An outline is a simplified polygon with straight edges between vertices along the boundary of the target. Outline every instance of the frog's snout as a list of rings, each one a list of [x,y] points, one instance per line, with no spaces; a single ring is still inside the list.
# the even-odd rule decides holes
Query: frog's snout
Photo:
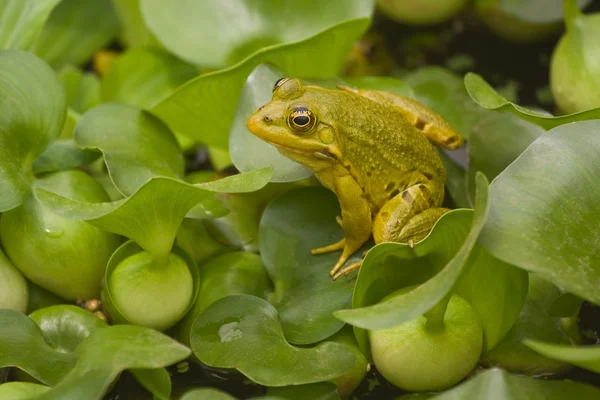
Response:
[[[263,130],[267,125],[273,121],[273,119],[269,114],[264,113],[263,106],[256,111],[247,121],[247,127],[250,132],[256,135]]]

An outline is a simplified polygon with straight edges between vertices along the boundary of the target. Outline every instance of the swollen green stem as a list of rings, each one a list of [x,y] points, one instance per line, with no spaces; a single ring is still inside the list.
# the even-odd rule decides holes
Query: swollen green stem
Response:
[[[440,331],[444,329],[444,318],[452,293],[448,293],[445,297],[440,300],[434,307],[424,314],[426,321],[425,328],[427,331],[434,332]]]

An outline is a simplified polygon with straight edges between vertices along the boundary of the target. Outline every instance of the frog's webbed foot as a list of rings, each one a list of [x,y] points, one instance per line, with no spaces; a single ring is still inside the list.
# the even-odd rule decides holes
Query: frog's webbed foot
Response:
[[[331,275],[334,281],[335,280],[339,278],[339,277],[343,275],[347,275],[351,272],[360,268],[362,264],[363,260],[361,260],[347,266]]]
[[[326,246],[314,249],[311,250],[311,254],[314,255],[323,254],[336,251],[341,250],[344,248],[345,244],[345,238],[343,238],[343,239],[336,243]]]

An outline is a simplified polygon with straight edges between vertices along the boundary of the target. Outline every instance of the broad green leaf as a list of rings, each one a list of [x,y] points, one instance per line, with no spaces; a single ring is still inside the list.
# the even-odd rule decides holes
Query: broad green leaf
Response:
[[[119,26],[110,0],[83,1],[79,0],[62,0],[54,9],[39,37],[35,52],[50,65],[57,69],[69,64],[80,65],[89,60],[96,51],[109,43],[117,34]]]
[[[307,76],[318,78],[335,76],[341,68],[344,60],[353,43],[366,29],[370,22],[367,18],[345,21],[300,41],[273,46],[258,51],[251,56],[228,68],[202,75],[190,81],[154,107],[152,111],[170,126],[172,130],[218,148],[227,149],[229,134],[239,98],[248,75],[260,64],[269,63],[283,71],[290,76]],[[199,130],[199,126],[207,127]]]
[[[29,303],[27,309],[27,313],[31,313],[39,309],[56,305],[61,304],[65,304],[67,301],[57,296],[42,288],[28,280],[27,284],[29,295]]]
[[[178,143],[168,128],[158,119],[147,112],[136,107],[123,104],[103,104],[87,112],[79,121],[75,129],[74,136],[77,145],[86,149],[100,150],[103,154],[111,178],[119,191],[129,197],[151,178],[156,176],[175,178],[183,178],[184,168],[184,158]]]
[[[350,306],[355,273],[348,277],[342,277],[335,281],[330,277],[329,272],[339,257],[339,251],[323,255],[312,255],[309,250],[339,241],[343,235],[341,228],[334,219],[340,214],[339,204],[334,194],[322,188],[304,188],[287,192],[271,202],[264,212],[261,221],[259,232],[260,252],[269,275],[275,286],[273,302],[278,311],[285,336],[290,343],[299,344],[310,344],[325,339],[341,329],[343,322],[333,317],[332,312]],[[363,254],[361,249],[349,263],[357,260]]]
[[[28,295],[29,297],[27,282],[21,273],[10,261],[6,256],[0,246],[0,309],[11,309],[16,311],[25,312],[28,306]]]
[[[189,344],[191,327],[194,321],[209,305],[223,297],[236,294],[247,294],[259,297],[265,298],[270,284],[259,255],[252,253],[235,251],[237,252],[226,253],[215,257],[199,267],[200,283],[199,292],[193,306],[179,324],[180,340],[185,344]]]
[[[275,172],[273,178],[273,182],[286,182],[299,180],[309,176],[313,173],[305,167],[281,154],[276,147],[251,134],[246,127],[246,121],[259,107],[271,100],[273,84],[280,78],[285,77],[284,73],[271,65],[261,64],[250,74],[243,88],[234,119],[230,134],[229,148],[233,163],[241,171],[248,171],[271,166]],[[383,90],[411,96],[412,92],[409,87],[399,80],[387,77],[361,77],[357,78],[306,79],[302,82],[308,85],[317,85],[335,89],[338,84],[362,89]]]
[[[381,243],[369,251],[360,270],[354,291],[351,310],[343,310],[333,313],[336,317],[358,328],[374,330],[389,328],[413,319],[428,311],[449,294],[465,267],[485,221],[488,211],[488,183],[484,175],[478,174],[478,193],[475,203],[475,212],[464,210],[451,211],[440,218],[427,238],[416,244],[412,250],[407,244],[393,243]],[[384,302],[376,303],[388,294],[399,288],[416,284],[421,284],[409,292],[392,297]],[[359,344],[364,353],[368,352],[366,332],[355,330]],[[421,283],[437,270],[437,274]]]
[[[506,99],[498,93],[480,76],[474,73],[468,73],[464,79],[464,83],[469,94],[479,105],[489,110],[494,110],[516,114],[520,118],[538,125],[547,130],[568,123],[587,120],[600,119],[600,108],[596,108],[567,115],[559,116],[552,116],[526,108],[511,102]]]
[[[524,345],[523,340],[530,339],[565,344],[577,344],[578,329],[576,318],[570,320],[551,316],[550,307],[559,296],[559,292],[554,285],[544,280],[535,274],[530,274],[528,295],[524,306],[517,320],[514,325],[500,343],[495,347],[481,356],[481,364],[488,366],[497,366],[514,373],[536,376],[565,373],[569,368],[567,364],[544,357]]]
[[[564,289],[596,304],[600,304],[600,293],[597,289],[600,284],[600,248],[597,244],[597,239],[600,235],[600,216],[597,211],[597,203],[600,193],[596,178],[600,172],[600,120],[573,123],[558,127],[543,134],[531,145],[503,172],[492,182],[490,194],[490,213],[479,241],[492,255],[511,264],[535,273]]]
[[[304,40],[336,24],[353,19],[370,17],[373,10],[373,1],[355,0],[321,2],[314,0],[299,2],[288,0],[281,1],[275,7],[270,0],[246,0],[238,1],[235,6],[215,0],[199,2],[192,0],[186,0],[178,3],[166,4],[159,0],[140,0],[140,8],[144,19],[159,41],[172,52],[183,59],[204,67],[221,68],[234,64],[261,50]],[[225,31],[222,27],[235,21],[235,29]],[[210,37],[210,40],[196,40],[200,37]]]
[[[78,347],[77,352],[78,359],[72,370],[58,384],[37,399],[42,400],[58,400],[101,399],[109,386],[122,370],[134,368],[139,369],[158,368],[168,366],[184,359],[189,356],[190,350],[167,336],[150,329],[136,326],[122,325],[117,325],[98,330],[91,335]]]
[[[79,345],[92,333],[107,326],[106,322],[102,320],[90,312],[79,307],[71,305],[56,305],[34,311],[29,317],[40,327],[45,341],[49,346],[55,350],[65,354],[74,353]]]
[[[456,208],[470,208],[472,205],[467,192],[467,183],[466,172],[464,168],[456,163],[443,149],[436,149],[436,152],[444,165],[447,175],[446,188]]]
[[[577,296],[567,292],[562,294],[554,300],[550,307],[549,313],[551,316],[562,317],[571,317],[576,316],[579,312],[584,301],[584,300]]]
[[[346,345],[355,355],[355,362],[353,368],[341,376],[329,382],[336,384],[336,395],[344,399],[350,398],[363,381],[370,369],[369,362],[361,350],[356,339],[353,328],[349,325],[345,325],[342,329],[326,340]],[[331,391],[326,392],[324,387],[317,389],[316,387],[313,389],[322,392],[324,396],[332,396]],[[296,392],[290,388],[290,394]]]
[[[91,334],[97,330],[108,326],[104,321],[82,308],[70,305],[62,305],[43,308],[32,313],[30,317],[40,328],[45,341],[54,349],[62,353],[73,355],[73,364],[75,361],[75,352],[78,346]],[[132,374],[143,386],[163,400],[169,400],[171,382],[167,371],[163,368],[156,369],[132,370]]]
[[[280,387],[273,387],[268,389],[267,396],[274,396],[288,400],[302,400],[306,399],[317,400],[339,400],[340,398],[339,394],[337,393],[336,386],[330,383],[320,382],[311,384]]]
[[[168,96],[178,87],[199,74],[196,68],[180,60],[164,50],[152,48],[134,48],[125,52],[115,61],[102,81],[102,97],[105,102],[122,102],[146,109],[151,108]]]
[[[188,391],[179,400],[237,400],[237,398],[232,396],[227,393],[217,389],[211,388],[201,388]],[[247,398],[249,400],[288,400],[287,398],[267,395],[267,396]],[[320,399],[314,399],[317,400],[322,400]]]
[[[528,272],[506,263],[492,256],[485,248],[478,244],[474,248],[468,262],[470,265],[458,280],[454,291],[470,303],[477,313],[484,332],[484,342],[483,351],[494,348],[510,330],[519,316],[526,301],[528,290]]]
[[[113,0],[115,11],[121,25],[120,41],[123,47],[130,47],[147,46],[160,47],[160,45],[154,36],[149,30],[142,17],[139,7],[140,0]]]
[[[530,339],[523,342],[526,346],[543,355],[550,358],[566,362],[597,373],[600,373],[600,346],[589,346],[575,347],[562,344],[549,343]]]
[[[495,6],[500,10],[517,18],[523,21],[536,24],[543,24],[562,21],[564,17],[563,10],[563,0],[530,0],[526,1],[514,0],[495,0]],[[592,0],[577,0],[577,5],[581,8],[586,6],[592,2]],[[488,0],[478,0],[478,2],[484,3]]]
[[[476,376],[456,387],[434,396],[429,400],[461,400],[465,399],[506,400],[561,400],[565,399],[592,400],[600,397],[600,389],[582,383],[570,381],[557,381],[537,379],[510,374],[500,369],[491,369]]]
[[[46,343],[40,329],[31,319],[19,312],[6,309],[0,309],[0,367],[14,366],[26,372],[44,384],[53,385],[59,382],[73,366],[74,361],[72,355],[55,350]]]
[[[168,371],[165,368],[139,369],[134,368],[129,370],[134,377],[144,388],[154,395],[154,399],[165,400],[170,400],[171,392],[171,379]]]
[[[211,304],[194,322],[191,335],[191,345],[195,355],[204,363],[210,366],[220,368],[235,368],[256,383],[268,386],[282,386],[312,383],[334,379],[351,369],[355,362],[355,355],[343,343],[325,342],[311,348],[300,348],[292,346],[285,340],[276,309],[266,301],[250,295],[234,295],[222,298]]]
[[[545,132],[543,128],[520,118],[514,114],[491,114],[484,117],[474,128],[471,132],[468,146],[469,162],[467,174],[469,195],[473,199],[475,192],[475,175],[478,171],[484,173],[491,181],[495,178],[525,150],[529,145]]]
[[[0,0],[0,49],[17,49],[27,51],[32,49],[35,45],[36,40],[52,10],[60,0]]]
[[[94,298],[100,294],[102,276],[110,256],[119,245],[121,240],[118,236],[81,221],[75,221],[56,214],[42,205],[32,193],[22,205],[3,214],[0,220],[0,236],[7,255],[18,269],[30,280],[57,295],[69,300]],[[90,203],[108,201],[108,197],[104,190],[92,177],[80,170],[67,170],[41,176],[34,183],[35,189],[49,190],[77,201]]]
[[[59,139],[49,145],[45,152],[37,158],[33,164],[32,169],[35,174],[45,173],[78,168],[79,167],[90,164],[96,160],[101,156],[100,152],[93,150],[79,148],[72,139]]]
[[[36,195],[44,205],[60,215],[77,220],[85,220],[108,231],[120,234],[133,240],[145,250],[159,258],[165,257],[170,251],[181,222],[189,210],[199,202],[216,193],[248,192],[260,189],[267,183],[271,175],[271,170],[266,169],[244,174],[227,177],[220,180],[194,185],[169,178],[152,178],[130,197],[112,202],[98,203],[88,203],[72,200],[42,189],[36,189]]]
[[[100,81],[96,75],[88,72],[84,72],[68,64],[58,72],[58,76],[65,90],[67,99],[67,104],[69,108],[79,114],[82,114],[89,109],[94,107],[100,103]]]
[[[0,398],[4,399],[17,400],[27,400],[41,394],[50,389],[48,386],[27,382],[7,382],[9,383],[0,384]]]
[[[418,68],[417,70],[400,77],[401,79],[413,89],[416,99],[442,116],[446,120],[467,139],[474,125],[478,123],[485,111],[480,108],[471,100],[466,92],[462,81],[459,76],[444,68],[433,66]]]
[[[0,50],[0,121],[0,212],[12,209],[22,203],[28,194],[34,178],[31,170],[34,160],[43,153],[49,143],[59,136],[65,117],[65,95],[53,71],[40,59],[30,54],[14,50]]]

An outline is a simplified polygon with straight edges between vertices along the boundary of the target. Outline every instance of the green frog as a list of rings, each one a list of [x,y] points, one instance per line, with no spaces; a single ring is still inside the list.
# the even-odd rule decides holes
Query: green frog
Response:
[[[310,168],[322,184],[337,195],[341,209],[341,217],[337,219],[343,230],[344,236],[339,242],[312,250],[312,255],[342,250],[341,256],[329,274],[335,279],[360,267],[361,261],[342,268],[351,255],[359,249],[373,234],[374,243],[391,242],[408,243],[411,247],[427,235],[439,217],[449,210],[441,207],[443,201],[446,171],[432,144],[448,149],[456,149],[463,145],[463,137],[439,115],[414,99],[383,91],[361,90],[340,86],[336,89],[327,89],[316,86],[303,85],[299,79],[283,77],[274,84],[272,100],[258,109],[247,121],[247,127],[252,134],[277,147],[283,155]]]

